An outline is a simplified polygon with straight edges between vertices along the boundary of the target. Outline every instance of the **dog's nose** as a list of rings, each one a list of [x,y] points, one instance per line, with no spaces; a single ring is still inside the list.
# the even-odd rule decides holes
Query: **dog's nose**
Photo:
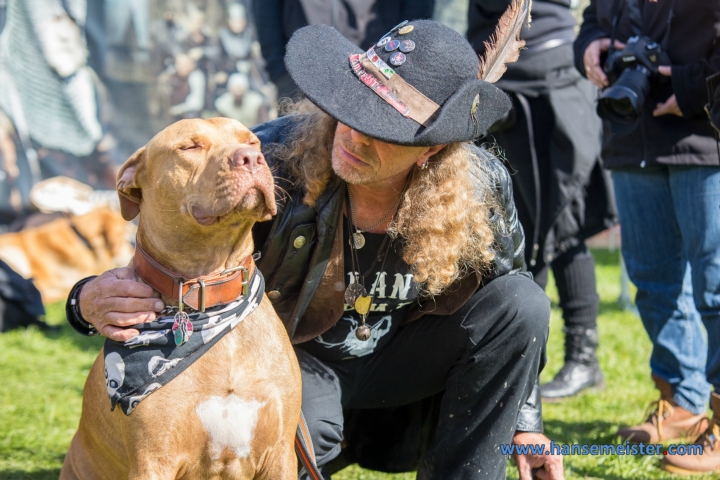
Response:
[[[258,151],[251,148],[240,148],[235,151],[230,161],[231,168],[244,168],[249,171],[254,172],[258,166],[264,164],[264,156]]]

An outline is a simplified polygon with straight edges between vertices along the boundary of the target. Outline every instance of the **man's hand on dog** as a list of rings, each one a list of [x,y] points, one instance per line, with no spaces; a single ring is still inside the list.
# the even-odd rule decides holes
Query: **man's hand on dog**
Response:
[[[136,281],[134,267],[128,266],[107,271],[95,279],[84,285],[79,296],[79,307],[83,318],[92,325],[103,335],[115,341],[123,342],[139,334],[138,329],[127,328],[140,323],[153,321],[156,317],[156,313],[164,309],[164,304],[150,286]]]
[[[513,458],[517,466],[520,480],[531,480],[536,478],[542,480],[564,480],[563,459],[562,455],[553,455],[549,453],[542,455],[531,454],[519,455],[513,452]],[[513,438],[513,444],[536,445],[546,445],[545,452],[550,451],[550,440],[543,433],[529,432],[517,432]]]

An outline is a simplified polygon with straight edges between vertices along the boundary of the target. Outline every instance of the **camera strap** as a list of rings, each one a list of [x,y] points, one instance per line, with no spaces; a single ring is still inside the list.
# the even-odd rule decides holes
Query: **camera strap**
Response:
[[[640,6],[640,0],[626,0],[626,5],[628,16],[633,33],[636,37],[642,35],[642,14]]]
[[[671,0],[670,11],[668,15],[666,31],[663,38],[661,42],[661,47],[663,51],[667,51],[668,41],[669,43],[669,38],[671,30],[672,22],[674,15],[675,0]]]
[[[634,35],[638,36],[642,34],[642,12],[640,6],[640,0],[620,0],[620,3],[624,2],[627,9],[629,21]],[[674,12],[675,0],[671,0],[670,5],[670,11],[668,15],[666,31],[660,43],[663,50],[667,50]],[[614,51],[614,42],[617,37],[617,29],[622,10],[622,8],[618,8],[613,18],[610,38],[611,38],[610,50]]]
[[[613,9],[614,13],[610,35],[610,44],[609,48],[608,55],[612,55],[615,51],[614,43],[617,37],[617,29],[621,12],[621,8],[623,0],[614,0],[613,5]]]

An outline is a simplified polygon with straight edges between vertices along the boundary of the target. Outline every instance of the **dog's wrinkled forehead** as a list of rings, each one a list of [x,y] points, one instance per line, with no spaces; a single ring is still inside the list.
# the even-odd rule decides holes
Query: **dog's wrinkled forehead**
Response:
[[[259,139],[243,124],[233,119],[219,117],[208,119],[188,119],[179,121],[166,128],[154,137],[147,146],[151,149],[157,148],[177,150],[190,150],[198,148],[206,150],[215,147],[240,144],[247,145],[260,149]]]

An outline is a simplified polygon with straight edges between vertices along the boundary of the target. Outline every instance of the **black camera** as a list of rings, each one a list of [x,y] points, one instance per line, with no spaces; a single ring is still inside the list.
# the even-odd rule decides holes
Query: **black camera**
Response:
[[[653,82],[667,81],[666,77],[661,76],[658,72],[658,65],[671,65],[667,53],[662,50],[660,44],[645,36],[634,36],[628,40],[624,49],[620,50],[611,49],[604,64],[603,68],[611,85],[604,90],[598,102],[597,109],[598,115],[602,118],[610,121],[614,130],[627,132],[633,129],[643,110],[643,105],[650,90]]]

